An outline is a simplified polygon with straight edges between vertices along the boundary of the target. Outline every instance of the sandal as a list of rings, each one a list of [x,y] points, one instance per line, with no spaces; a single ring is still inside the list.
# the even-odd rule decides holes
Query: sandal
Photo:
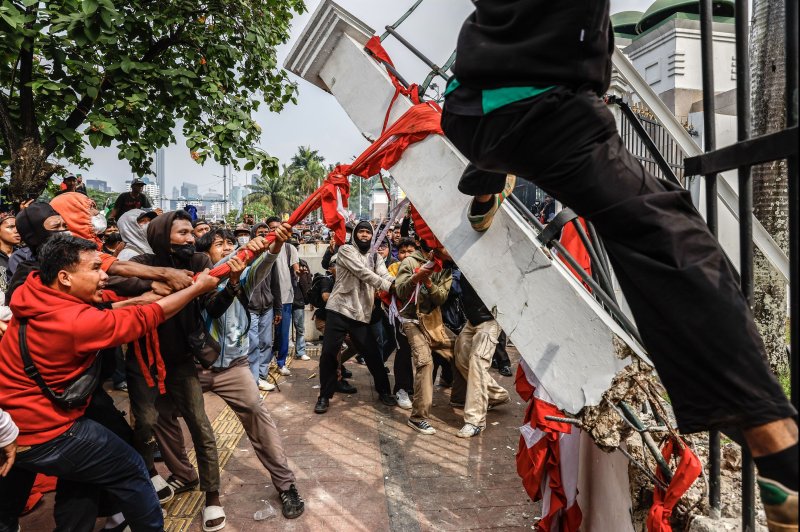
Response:
[[[202,526],[203,532],[215,532],[222,529],[226,526],[226,516],[224,510],[221,506],[205,506],[202,515],[203,522]],[[207,525],[208,521],[213,521],[220,518],[224,519],[219,524],[212,526]]]
[[[468,220],[472,228],[478,232],[485,232],[491,225],[494,217],[503,202],[508,196],[512,194],[516,184],[516,175],[508,174],[506,178],[506,183],[502,192],[494,195],[493,204],[487,213],[479,214],[472,214],[475,203],[474,198],[471,203],[468,214]]]

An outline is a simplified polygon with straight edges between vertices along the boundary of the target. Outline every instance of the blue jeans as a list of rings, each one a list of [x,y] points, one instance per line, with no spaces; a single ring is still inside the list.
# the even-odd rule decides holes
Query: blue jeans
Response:
[[[163,517],[157,497],[141,456],[130,446],[103,426],[82,416],[67,432],[47,442],[37,445],[17,455],[16,464],[23,469],[58,477],[62,480],[74,481],[85,490],[84,497],[98,497],[105,491],[118,501],[121,510],[133,531],[163,531]],[[57,500],[54,515],[56,522],[62,522],[71,509]],[[87,516],[93,521],[96,516]]]
[[[276,329],[276,333],[274,349],[277,353],[276,361],[279,368],[284,368],[289,348],[289,338],[290,328],[292,321],[292,317],[293,303],[282,304],[282,315],[281,322]]]
[[[293,308],[292,316],[295,335],[295,346],[296,350],[295,355],[296,358],[303,357],[306,353],[306,344],[304,336],[305,314],[305,308]]]
[[[273,318],[274,313],[273,308],[260,313],[252,311],[250,313],[251,320],[248,335],[249,344],[248,355],[248,360],[250,369],[257,383],[260,377],[266,377],[272,356],[273,338],[274,333]]]

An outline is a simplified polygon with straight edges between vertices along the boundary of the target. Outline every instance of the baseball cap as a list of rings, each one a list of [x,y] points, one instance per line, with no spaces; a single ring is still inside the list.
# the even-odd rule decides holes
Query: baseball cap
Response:
[[[145,219],[148,219],[152,221],[154,218],[158,216],[158,214],[154,211],[147,211],[142,213],[138,216],[137,217],[136,221],[139,222]]]
[[[242,223],[240,223],[235,226],[234,233],[235,234],[242,232],[248,233],[249,235],[250,231],[250,226],[246,224]]]
[[[145,184],[144,181],[138,178],[135,178],[131,183],[131,187],[135,186],[136,185],[143,185]]]
[[[204,219],[201,218],[196,220],[192,223],[193,227],[194,228],[195,228],[200,225],[211,225]]]

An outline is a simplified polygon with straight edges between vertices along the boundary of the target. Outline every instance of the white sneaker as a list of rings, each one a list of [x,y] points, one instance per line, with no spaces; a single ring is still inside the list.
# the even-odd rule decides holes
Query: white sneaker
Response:
[[[279,373],[283,376],[287,376],[291,375],[291,374],[290,370],[286,367],[285,366],[279,369]]]
[[[263,391],[272,391],[275,389],[275,385],[271,383],[264,379],[259,379],[258,382],[258,388]]]
[[[296,357],[297,360],[308,361],[312,359],[308,356],[309,355],[304,354],[302,356]]]
[[[397,402],[397,404],[400,408],[408,410],[412,409],[412,402],[408,395],[408,394],[405,390],[401,389],[395,395]]]
[[[461,438],[470,438],[478,435],[482,432],[482,428],[469,423],[465,423],[465,424],[456,435]]]

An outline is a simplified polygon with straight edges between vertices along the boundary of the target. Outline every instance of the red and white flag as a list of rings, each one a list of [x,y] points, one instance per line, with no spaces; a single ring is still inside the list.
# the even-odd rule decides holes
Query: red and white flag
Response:
[[[516,389],[522,399],[529,402],[523,424],[520,428],[521,433],[517,458],[517,469],[526,491],[533,501],[542,500],[542,515],[537,525],[537,530],[548,532],[578,532],[583,515],[577,502],[580,440],[580,430],[570,424],[547,420],[547,416],[565,417],[564,413],[555,406],[551,398],[524,360],[520,360],[515,383]]]

